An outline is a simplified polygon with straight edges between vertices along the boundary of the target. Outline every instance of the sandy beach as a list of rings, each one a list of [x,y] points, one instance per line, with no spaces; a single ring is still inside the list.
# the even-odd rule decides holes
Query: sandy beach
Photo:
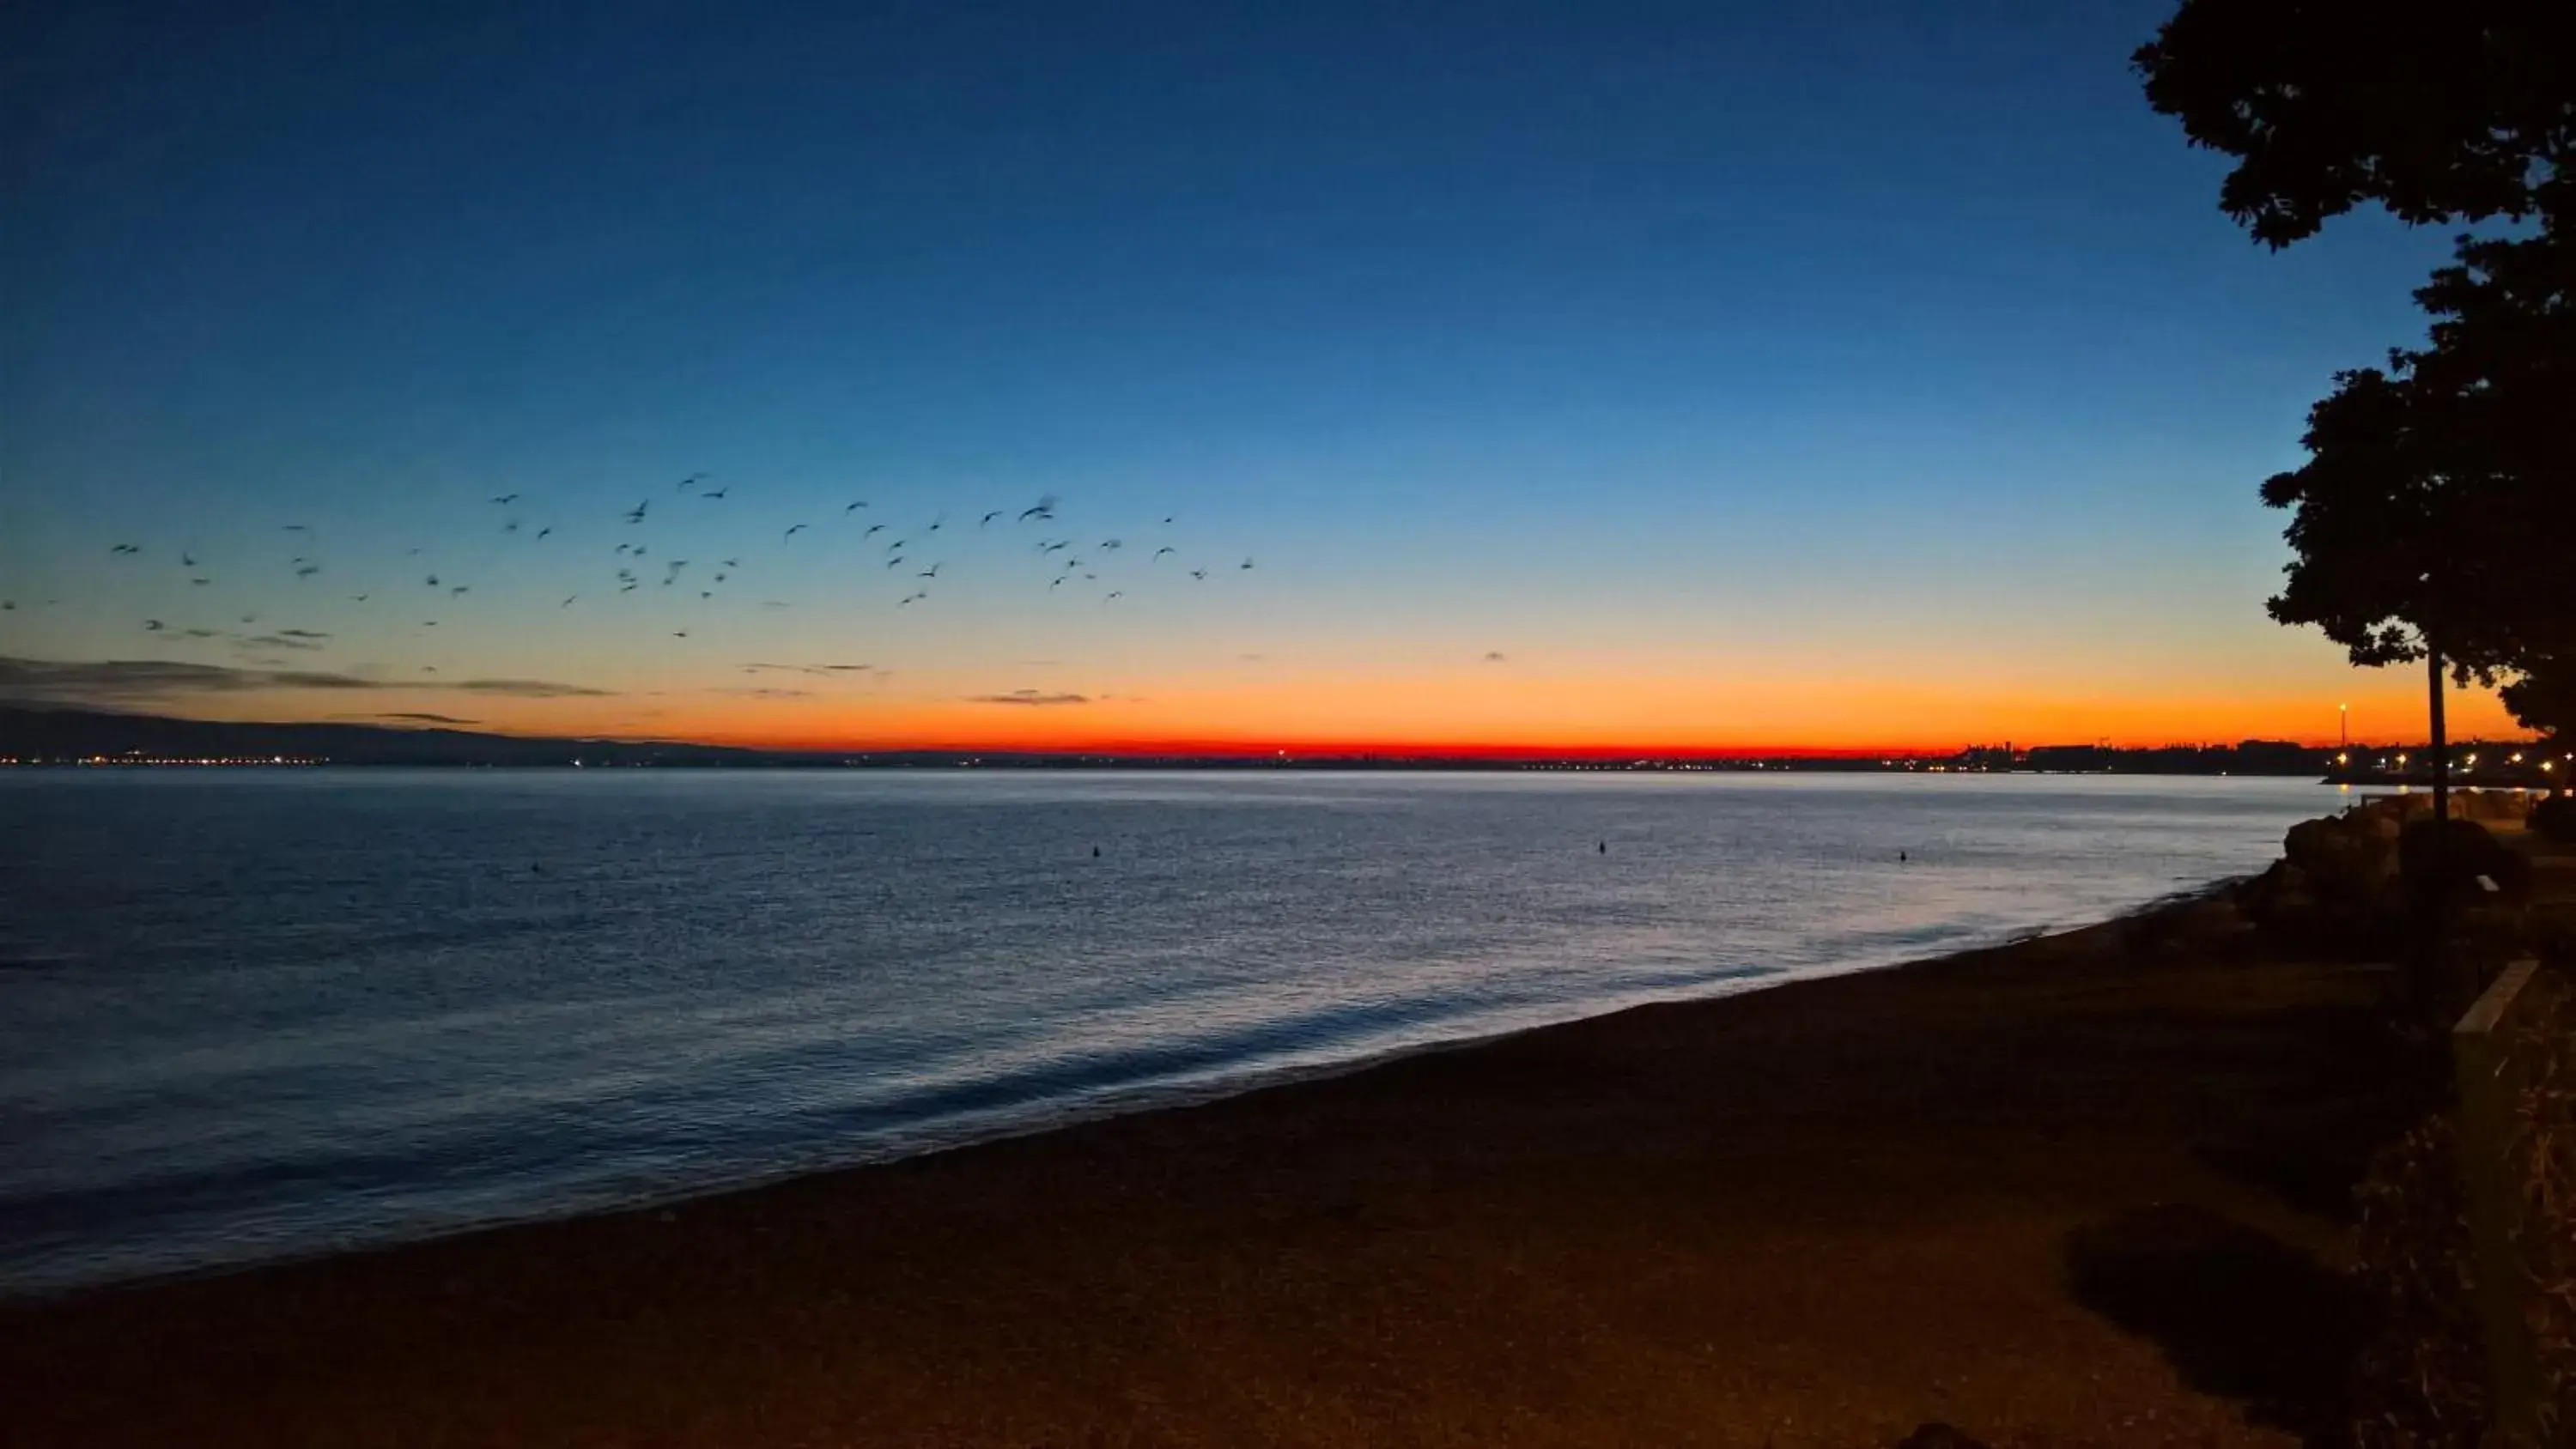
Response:
[[[643,1211],[497,1230],[402,1248],[0,1308],[0,1367],[12,1445],[467,1445],[1878,1445],[1937,1419],[1998,1445],[2293,1444],[2300,1420],[2331,1405],[2344,1321],[2331,1276],[2344,1194],[2385,1111],[2369,1044],[2377,971],[2278,959],[2216,898],[1986,953],[1606,1017],[1233,1098]]]

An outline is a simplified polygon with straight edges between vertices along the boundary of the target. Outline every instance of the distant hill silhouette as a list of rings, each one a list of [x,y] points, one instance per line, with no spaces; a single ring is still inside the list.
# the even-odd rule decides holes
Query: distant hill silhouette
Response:
[[[438,727],[401,727],[355,723],[252,723],[207,721],[83,710],[0,707],[0,755],[61,761],[103,756],[151,759],[284,758],[361,765],[569,766],[577,762],[594,765],[748,765],[785,760],[762,752],[707,745],[509,736]]]

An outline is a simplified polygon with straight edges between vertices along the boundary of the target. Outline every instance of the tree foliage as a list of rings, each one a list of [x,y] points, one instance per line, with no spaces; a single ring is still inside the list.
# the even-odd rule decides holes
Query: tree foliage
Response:
[[[2347,371],[2309,416],[2308,463],[2264,484],[2264,502],[2295,511],[2286,536],[2296,555],[2270,613],[2284,624],[2317,625],[2363,666],[2401,662],[2437,647],[2462,677],[2507,682],[2504,699],[2528,725],[2576,733],[2576,487],[2576,143],[2576,3],[2487,0],[2441,6],[2346,7],[2285,0],[2188,0],[2135,59],[2152,106],[2179,119],[2192,142],[2239,158],[2220,190],[2221,207],[2275,249],[2315,234],[2329,218],[2373,201],[2410,223],[2508,221],[2505,235],[2460,237],[2454,259],[2415,294],[2432,320],[2428,347],[2392,352],[2388,367]]]
[[[2563,162],[2576,143],[2576,7],[2559,0],[2456,0],[2442,5],[2342,5],[2309,0],[2185,0],[2173,18],[2133,57],[2154,110],[2179,118],[2192,143],[2240,158],[2221,189],[2221,206],[2276,249],[2315,234],[2329,218],[2374,200],[2408,223],[2478,222],[2497,217],[2524,218],[2566,205]]]

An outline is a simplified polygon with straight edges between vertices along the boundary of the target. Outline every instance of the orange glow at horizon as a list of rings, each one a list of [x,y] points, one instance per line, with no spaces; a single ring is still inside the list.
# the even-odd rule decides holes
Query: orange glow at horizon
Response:
[[[930,750],[1135,753],[1506,756],[1946,754],[1971,745],[2112,744],[2125,747],[2230,743],[2255,737],[2333,746],[2346,705],[2354,743],[2423,739],[2425,700],[2404,678],[2364,677],[2320,702],[2312,690],[2173,693],[2152,698],[1852,679],[1722,681],[1669,675],[1531,677],[1492,670],[1406,678],[1322,674],[1144,685],[1140,693],[1019,690],[990,695],[926,684],[748,697],[736,692],[665,690],[603,698],[483,700],[456,727],[504,733],[662,739],[759,748],[830,751]],[[2488,691],[2455,692],[2450,727],[2459,739],[2525,736]],[[310,696],[210,697],[196,713],[232,719],[325,718]]]

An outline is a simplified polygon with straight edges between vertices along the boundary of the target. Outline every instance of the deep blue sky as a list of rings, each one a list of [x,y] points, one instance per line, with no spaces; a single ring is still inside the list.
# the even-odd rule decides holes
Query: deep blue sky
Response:
[[[2352,690],[2331,647],[2264,622],[2280,522],[2253,502],[2331,374],[2421,333],[2407,296],[2447,241],[2361,216],[2286,254],[2266,254],[2214,210],[2222,166],[2145,108],[2125,62],[2167,4],[1189,5],[68,6],[10,21],[0,436],[0,655],[259,663],[256,645],[138,633],[143,617],[288,611],[334,641],[306,664],[386,678],[436,667],[679,693],[727,680],[742,658],[858,653],[900,680],[851,699],[764,701],[863,736],[1022,686],[1133,696],[1119,729],[1191,735],[1266,710],[1322,734],[1594,729],[1563,696],[1590,691],[1600,733],[1864,736],[1842,707],[1798,705],[1859,679],[1918,690],[1939,731],[2256,729]],[[1103,579],[1076,610],[1016,546],[961,551],[917,610],[823,520],[856,497],[901,531],[1062,493],[1070,532],[1168,534],[1198,560],[1264,560],[1187,591],[1152,571]],[[577,614],[558,595],[606,592],[618,511],[700,469],[739,492],[657,535],[658,552],[764,549],[752,600],[675,642],[673,595]],[[413,546],[484,584],[433,633],[379,613]],[[292,520],[323,530],[333,590],[293,581],[274,528]],[[561,530],[544,556],[496,537],[493,493]],[[226,577],[191,590],[177,550],[222,558]]]

